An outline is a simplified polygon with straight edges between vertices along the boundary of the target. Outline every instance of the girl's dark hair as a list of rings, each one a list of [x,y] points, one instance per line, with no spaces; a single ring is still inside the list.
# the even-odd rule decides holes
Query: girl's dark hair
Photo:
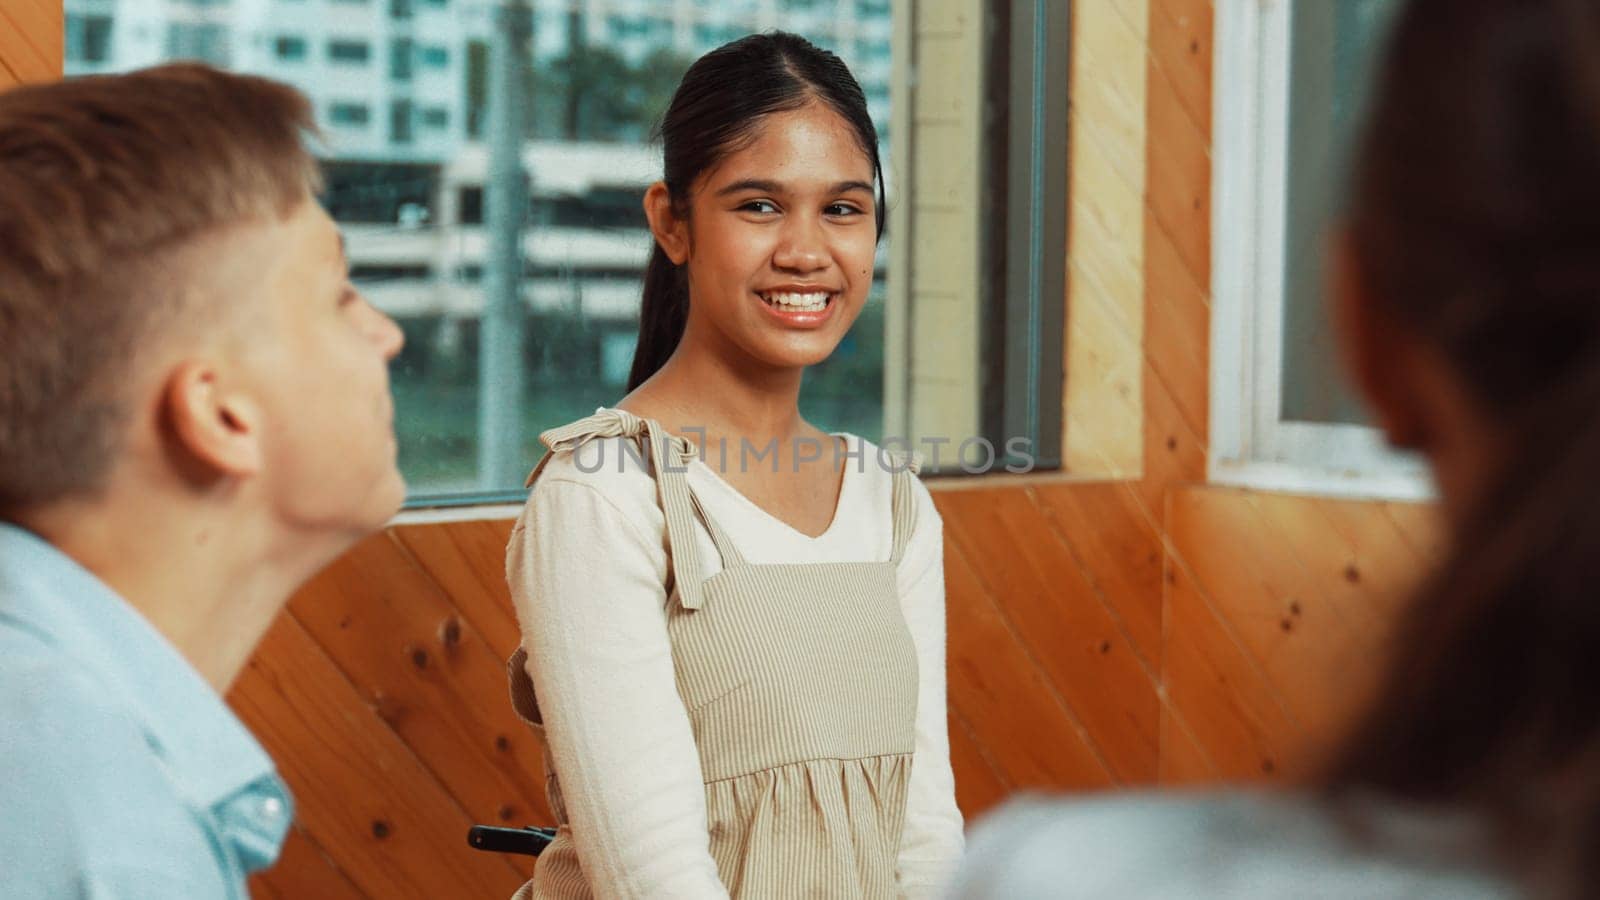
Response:
[[[1371,790],[1412,802],[1463,808],[1486,819],[1508,861],[1538,894],[1600,897],[1600,5],[1591,0],[1412,0],[1396,22],[1356,164],[1349,220],[1351,244],[1369,296],[1384,313],[1439,351],[1509,447],[1486,489],[1450,524],[1451,550],[1402,619],[1381,693],[1337,755],[1328,780],[1338,796]]]
[[[689,193],[697,178],[730,154],[750,144],[765,117],[817,102],[837,112],[849,125],[872,164],[877,189],[876,218],[878,237],[882,234],[885,214],[882,171],[876,132],[861,87],[839,57],[790,32],[753,34],[705,54],[689,68],[674,94],[660,126],[664,160],[664,180],[678,216],[688,215]],[[658,371],[676,349],[687,322],[689,300],[686,273],[657,245],[652,249],[645,276],[639,336],[627,387],[630,392]]]

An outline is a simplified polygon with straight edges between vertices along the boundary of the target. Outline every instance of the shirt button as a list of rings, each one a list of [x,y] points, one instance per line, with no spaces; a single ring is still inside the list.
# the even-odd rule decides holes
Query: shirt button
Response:
[[[282,801],[274,797],[270,797],[264,799],[261,803],[260,811],[265,818],[272,819],[278,818],[283,813],[283,805]]]

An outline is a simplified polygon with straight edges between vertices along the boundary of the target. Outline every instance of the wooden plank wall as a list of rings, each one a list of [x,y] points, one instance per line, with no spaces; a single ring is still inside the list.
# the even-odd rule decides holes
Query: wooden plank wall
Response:
[[[5,0],[0,6],[0,90],[19,84],[59,78],[63,69],[64,22],[62,0]]]
[[[1079,0],[1078,10],[1144,56],[1146,154],[1136,249],[1143,300],[1137,343],[1140,478],[1097,482],[1047,477],[934,485],[945,523],[949,618],[950,728],[959,802],[970,818],[1016,791],[1300,777],[1309,771],[1371,682],[1397,596],[1439,549],[1430,512],[1414,506],[1302,499],[1206,486],[1209,290],[1210,0]],[[296,822],[282,862],[252,883],[260,898],[504,897],[532,870],[528,860],[480,854],[464,846],[469,822],[547,823],[540,747],[508,709],[502,663],[518,636],[502,574],[509,521],[395,527],[366,541],[295,595],[228,698],[276,759],[298,798]],[[8,0],[0,9],[0,84],[59,75],[61,18],[57,0]]]

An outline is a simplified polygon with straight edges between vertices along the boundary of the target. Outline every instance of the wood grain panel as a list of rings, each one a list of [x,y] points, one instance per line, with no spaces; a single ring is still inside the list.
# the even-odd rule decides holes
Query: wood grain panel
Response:
[[[1152,17],[1157,17],[1148,29],[1151,59],[1165,77],[1180,105],[1198,133],[1210,137],[1212,105],[1211,98],[1213,26],[1213,8],[1211,0],[1150,0]]]
[[[1223,621],[1213,612],[1187,572],[1174,568],[1167,594],[1169,623],[1166,650],[1166,688],[1173,712],[1187,724],[1201,750],[1211,760],[1220,776],[1230,780],[1256,780],[1281,777],[1292,769],[1303,741],[1302,733],[1268,686],[1262,672],[1235,641]]]
[[[1129,636],[1136,652],[1152,672],[1158,672],[1161,658],[1161,602],[1164,547],[1158,527],[1140,507],[1138,499],[1126,483],[1110,482],[1101,484],[1039,485],[1032,491],[1075,562]]]
[[[1201,279],[1202,275],[1189,269],[1170,237],[1157,223],[1152,213],[1146,212],[1144,274],[1146,286],[1146,301],[1143,352],[1161,386],[1172,395],[1181,419],[1196,436],[1206,436],[1208,417],[1208,379],[1195,377],[1196,372],[1208,372],[1210,355],[1209,338],[1209,288]]]
[[[47,81],[61,77],[63,65],[64,16],[61,0],[6,0],[0,7],[0,90],[13,84]]]
[[[1423,567],[1408,535],[1383,504],[1283,496],[1197,485],[1174,491],[1169,520],[1171,545],[1194,589],[1216,617],[1219,630],[1243,649],[1259,672],[1259,692],[1277,698],[1307,741],[1296,749],[1302,768],[1313,767],[1320,752],[1335,743],[1355,714],[1369,702],[1386,657],[1393,624]],[[1168,596],[1174,610],[1182,598]]]
[[[1013,788],[1108,787],[1114,780],[1101,757],[1091,749],[1088,738],[1034,661],[1029,658],[955,542],[946,538],[949,700],[953,712],[969,724],[1004,781]]]
[[[1332,736],[1344,722],[1345,683],[1340,676],[1352,652],[1359,652],[1356,634],[1340,608],[1325,598],[1321,585],[1290,558],[1278,535],[1260,513],[1248,492],[1208,488],[1185,488],[1174,493],[1170,509],[1169,529],[1174,548],[1193,574],[1195,587],[1269,680],[1270,688],[1309,733]]]
[[[1201,130],[1185,105],[1198,88],[1177,86],[1186,73],[1194,73],[1201,64],[1208,73],[1211,65],[1209,54],[1196,52],[1192,61],[1186,45],[1174,49],[1182,61],[1167,60],[1162,51],[1171,50],[1173,42],[1156,37],[1174,26],[1161,10],[1153,10],[1151,23],[1152,39],[1147,94],[1147,203],[1156,223],[1172,241],[1187,268],[1197,275],[1198,284],[1210,284],[1210,132]],[[1209,90],[1203,93],[1209,105]]]
[[[966,820],[970,821],[1002,802],[1013,789],[989,757],[973,727],[953,711],[948,717],[948,723],[952,768],[956,776],[956,788],[957,802]]]
[[[519,630],[505,575],[505,552],[513,522],[509,520],[453,523],[449,528],[419,525],[399,526],[391,532],[425,574],[435,582],[464,618],[502,660],[509,657],[519,643]]]
[[[1144,782],[1155,777],[1159,740],[1159,707],[1148,672],[1139,662],[1126,635],[1096,595],[1083,572],[1058,540],[1045,514],[1026,491],[958,491],[947,496],[945,503],[950,512],[947,527],[991,596],[1006,599],[1002,613],[1088,737],[1091,745],[1121,782]]]
[[[1162,750],[1158,783],[1166,787],[1184,787],[1207,784],[1218,780],[1219,773],[1214,763],[1195,738],[1186,722],[1181,719],[1171,707],[1164,705],[1162,712]]]
[[[501,824],[547,824],[552,820],[543,795],[542,748],[510,708],[504,657],[492,649],[389,535],[380,535],[358,544],[337,566],[320,575],[289,605],[296,618],[331,656],[375,711],[408,745],[476,821]]]

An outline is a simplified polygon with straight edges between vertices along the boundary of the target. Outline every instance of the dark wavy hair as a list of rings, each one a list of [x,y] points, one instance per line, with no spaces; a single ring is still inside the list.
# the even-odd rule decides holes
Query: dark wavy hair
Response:
[[[1380,696],[1351,734],[1328,775],[1335,791],[1373,791],[1412,802],[1466,808],[1494,825],[1507,861],[1538,894],[1600,897],[1600,5],[1593,0],[1411,0],[1396,22],[1356,163],[1349,221],[1351,247],[1372,303],[1438,350],[1511,449],[1485,491],[1450,523],[1451,551],[1406,612]]]
[[[860,85],[839,57],[790,32],[753,34],[706,53],[689,68],[674,94],[659,128],[664,160],[664,180],[677,215],[687,216],[690,192],[696,180],[730,154],[750,144],[765,117],[817,102],[826,105],[846,121],[871,162],[877,187],[876,221],[878,237],[882,235],[885,211],[882,171],[876,131]],[[639,335],[627,387],[631,392],[662,367],[678,346],[687,321],[689,301],[686,273],[657,245],[652,248],[644,281]]]

